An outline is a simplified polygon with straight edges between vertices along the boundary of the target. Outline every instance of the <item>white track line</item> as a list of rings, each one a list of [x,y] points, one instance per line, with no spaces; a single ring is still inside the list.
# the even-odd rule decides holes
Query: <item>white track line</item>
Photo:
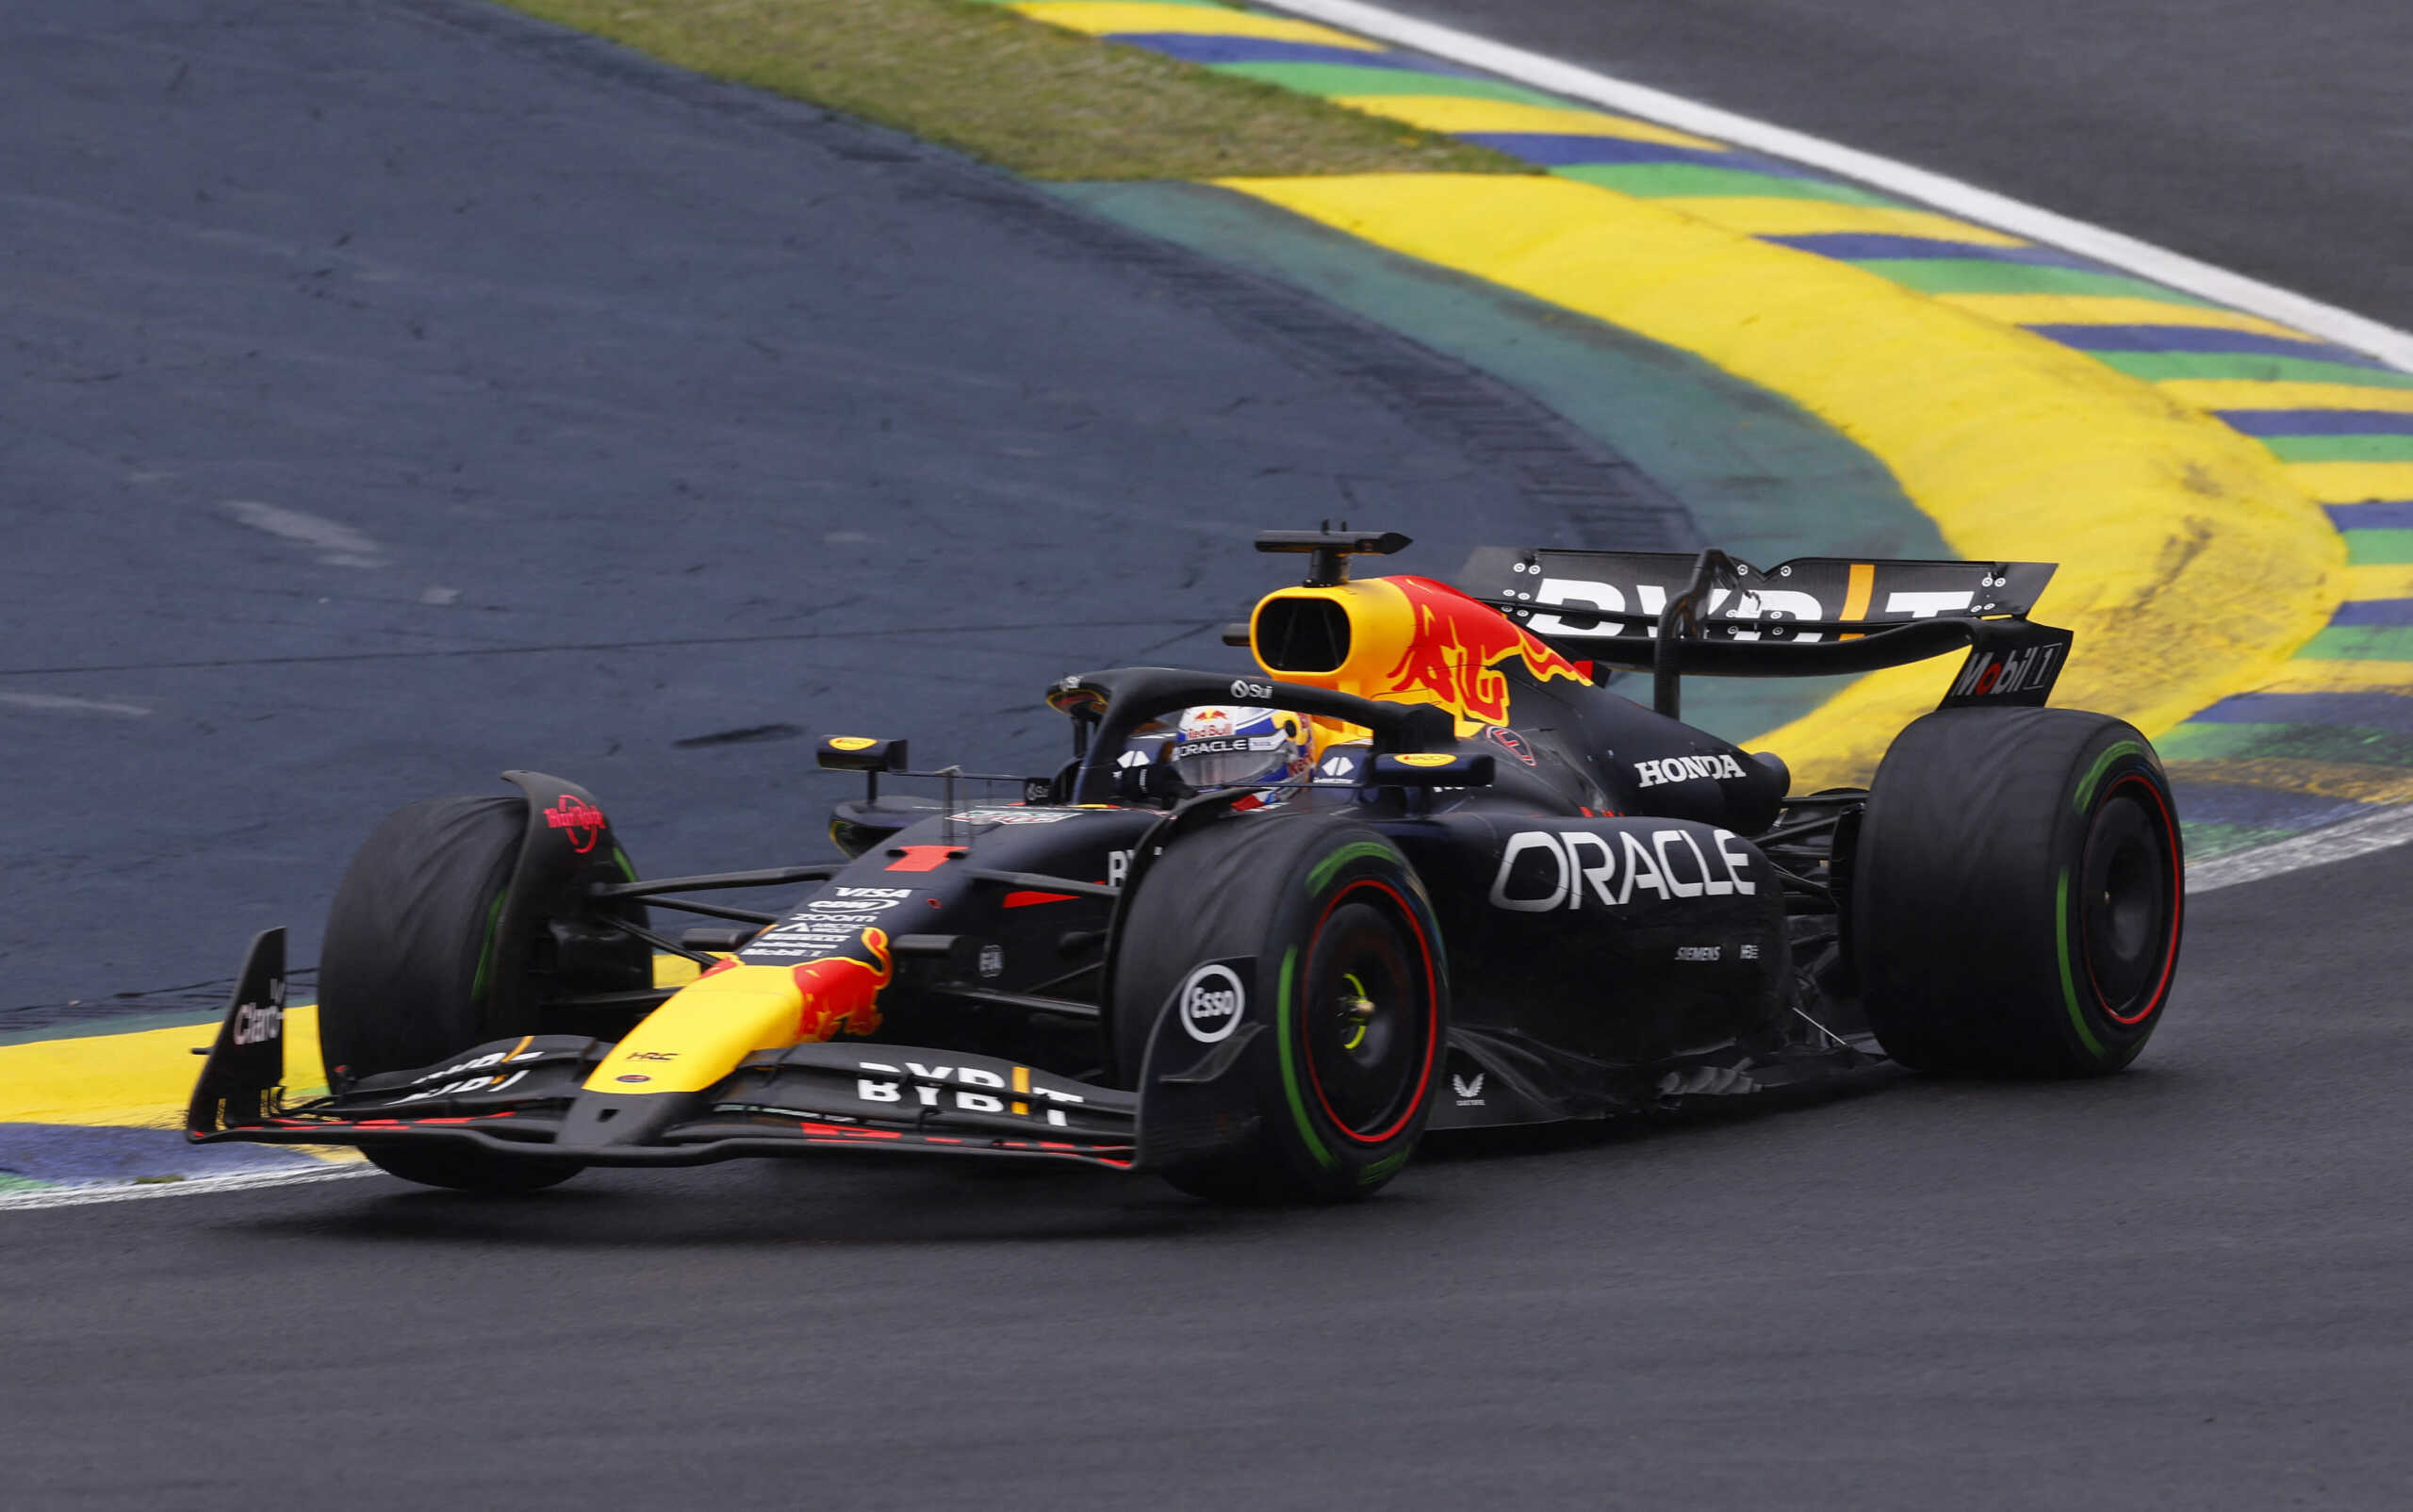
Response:
[[[1825,170],[1941,209],[2290,326],[2413,371],[2413,334],[2191,258],[2114,231],[2058,214],[1942,174],[1650,88],[1621,81],[1583,67],[1355,0],[1265,0],[1276,8],[1474,68],[1547,91],[1581,100]]]
[[[2312,830],[2251,850],[2191,864],[2188,869],[2187,891],[2192,896],[2310,867],[2344,861],[2413,841],[2413,807],[2399,807]]]
[[[296,1170],[188,1178],[183,1180],[111,1186],[67,1187],[0,1194],[0,1210],[44,1208],[251,1190],[354,1178],[378,1174],[373,1167],[348,1164],[322,1170]]]

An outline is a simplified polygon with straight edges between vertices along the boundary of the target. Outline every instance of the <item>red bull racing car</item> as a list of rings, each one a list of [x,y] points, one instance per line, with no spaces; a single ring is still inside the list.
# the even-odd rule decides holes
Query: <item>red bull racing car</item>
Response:
[[[842,1149],[1068,1161],[1161,1175],[1188,1192],[1232,1201],[1349,1199],[1388,1181],[1429,1130],[1591,1119],[1830,1078],[1885,1058],[1943,1075],[2091,1076],[2126,1065],[2152,1033],[2169,994],[2181,937],[2182,854],[2169,787],[2148,741],[2116,718],[2044,706],[2072,637],[2025,616],[2053,572],[2045,564],[1802,559],[1763,571],[1725,557],[1502,549],[1478,551],[1455,586],[1411,575],[1350,581],[1352,556],[1397,551],[1403,536],[1339,531],[1270,533],[1258,547],[1309,557],[1305,582],[1269,594],[1227,637],[1255,654],[1248,673],[1130,667],[1062,678],[1046,697],[1069,720],[1074,758],[991,800],[958,800],[971,778],[949,767],[937,797],[879,793],[908,764],[903,740],[827,738],[820,764],[862,773],[868,791],[832,814],[840,860],[699,877],[640,879],[602,806],[571,781],[514,771],[508,797],[435,798],[397,811],[368,839],[333,900],[319,979],[326,1096],[285,1100],[282,932],[257,941],[189,1109],[192,1140],[353,1144],[392,1175],[448,1188],[533,1191],[593,1166],[675,1165]],[[1944,705],[1899,732],[1868,789],[1792,794],[1786,766],[1681,722],[1683,674],[1798,675],[1864,670],[1965,649]],[[786,908],[758,912],[698,895],[801,887]],[[1615,669],[1649,676],[1649,705],[1607,685]],[[673,936],[656,922],[665,909],[713,921]],[[690,980],[658,980],[663,957],[691,959]]]

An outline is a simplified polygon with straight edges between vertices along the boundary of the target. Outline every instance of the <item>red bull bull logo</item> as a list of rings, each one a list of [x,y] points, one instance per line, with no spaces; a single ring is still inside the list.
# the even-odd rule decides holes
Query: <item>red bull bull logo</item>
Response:
[[[1384,579],[1405,597],[1416,619],[1407,649],[1386,677],[1393,694],[1420,694],[1467,719],[1488,725],[1507,723],[1510,687],[1501,664],[1518,656],[1536,682],[1562,677],[1584,682],[1588,681],[1571,662],[1493,609],[1442,583],[1415,576]]]
[[[824,1043],[844,1032],[864,1037],[876,1032],[882,1023],[876,999],[894,976],[888,935],[877,928],[863,930],[861,943],[872,959],[871,962],[845,956],[825,957],[792,967],[794,979],[801,994],[797,1036],[798,1043]]]
[[[1189,711],[1181,720],[1180,733],[1184,741],[1228,737],[1233,735],[1235,728],[1233,717],[1228,711],[1215,708],[1204,708]]]

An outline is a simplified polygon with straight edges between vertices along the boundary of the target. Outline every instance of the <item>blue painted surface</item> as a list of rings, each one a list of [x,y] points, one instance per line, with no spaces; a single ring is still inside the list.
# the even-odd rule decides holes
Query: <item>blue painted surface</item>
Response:
[[[2413,624],[2413,599],[2385,599],[2379,600],[2349,600],[2341,604],[2330,622],[2333,627],[2405,626]]]
[[[1403,73],[1428,73],[1456,79],[1490,79],[1495,75],[1439,58],[1420,58],[1414,53],[1325,46],[1313,41],[1285,41],[1274,36],[1218,36],[1202,31],[1103,31],[1102,38],[1194,63],[1345,63],[1353,68],[1396,68]]]
[[[2101,271],[2100,265],[2055,249],[2032,246],[2007,246],[1934,238],[1873,233],[1841,232],[1762,237],[1765,241],[1841,260],[1861,261],[1948,259],[1987,261]]]
[[[2342,531],[2361,529],[2413,529],[2413,501],[2378,501],[2353,504],[2324,506],[2332,524]]]
[[[2141,324],[2067,324],[2044,323],[2024,328],[2074,348],[2093,352],[2160,352],[2270,355],[2376,368],[2385,366],[2375,359],[2322,342],[2276,337],[2257,333],[2200,326]]]
[[[1402,55],[1268,38],[1177,33],[1112,33],[1106,36],[1107,41],[1146,48],[1174,58],[1201,64],[1257,63],[1330,63],[1430,73]]]
[[[1536,165],[1550,167],[1660,164],[1694,165],[1790,177],[1813,177],[1797,167],[1736,152],[1694,148],[1600,135],[1547,133],[1464,133],[1460,140],[1486,146]]]
[[[2376,806],[2349,799],[2234,784],[2179,781],[2172,785],[2181,826],[2213,824],[2245,826],[2273,830],[2301,830],[2350,819],[2375,811]]]
[[[202,1176],[320,1168],[327,1163],[316,1157],[281,1147],[247,1144],[194,1145],[177,1129],[10,1123],[0,1123],[0,1174],[36,1181],[61,1184],[127,1182],[149,1176]]]
[[[2413,734],[2413,698],[2381,693],[2256,693],[2228,698],[2191,716],[2190,723],[2283,724],[2378,730]],[[2412,619],[2365,621],[2369,623],[2409,623]]]
[[[2216,417],[2245,435],[2269,437],[2329,436],[2413,435],[2413,412],[2373,410],[2306,408],[2302,409],[2257,409],[2215,411]]]

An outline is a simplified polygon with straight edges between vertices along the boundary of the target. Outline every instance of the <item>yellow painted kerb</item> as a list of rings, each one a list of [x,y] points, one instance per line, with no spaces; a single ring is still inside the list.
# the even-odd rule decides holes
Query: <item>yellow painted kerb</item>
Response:
[[[2282,663],[2325,623],[2340,600],[2344,546],[2300,482],[2252,440],[2079,353],[1959,310],[1851,266],[1777,246],[1657,203],[1556,177],[1420,174],[1223,180],[1224,186],[1409,256],[1460,271],[1683,349],[1804,405],[1883,462],[1956,551],[1972,560],[2057,560],[2062,567],[2036,616],[2077,632],[2077,646],[2054,701],[2115,714],[2154,734],[2227,694],[2273,682]],[[1870,675],[1810,715],[1761,737],[1793,764],[1798,789],[1865,781],[1895,732],[1937,700],[1957,662],[1945,660]],[[2323,479],[2339,492],[2373,480]]]
[[[1379,43],[1312,23],[1214,8],[1174,4],[1151,4],[1141,0],[1028,0],[1010,8],[1031,19],[1092,35],[1177,33],[1249,37],[1303,42],[1371,53],[1383,51]]]
[[[204,1061],[191,1052],[213,1043],[220,1026],[209,1023],[150,1030],[40,1041],[0,1047],[0,1121],[87,1126],[179,1126]],[[289,1007],[283,1018],[288,1095],[316,1095],[324,1092],[315,1004]]]

